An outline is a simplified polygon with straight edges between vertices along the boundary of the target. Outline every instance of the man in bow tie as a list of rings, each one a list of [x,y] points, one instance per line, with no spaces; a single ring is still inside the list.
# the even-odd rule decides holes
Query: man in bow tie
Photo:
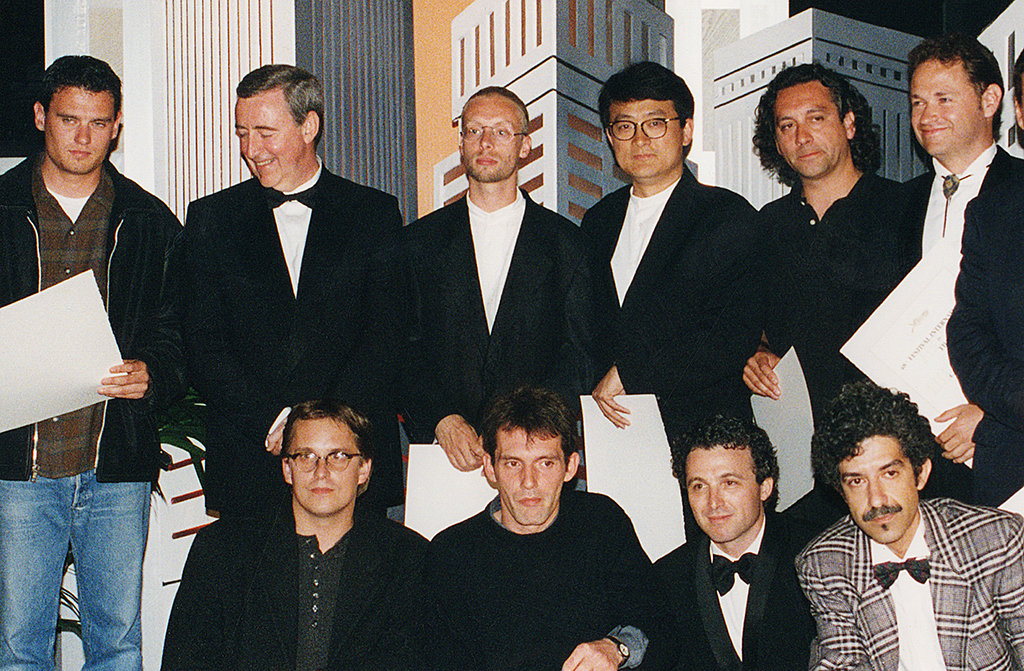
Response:
[[[698,526],[706,535],[698,535],[654,564],[675,612],[676,637],[682,641],[680,658],[676,668],[706,671],[767,669],[787,670],[806,668],[815,627],[793,567],[793,559],[809,538],[810,533],[774,511],[777,495],[775,484],[780,474],[775,452],[766,433],[750,421],[719,416],[693,429],[673,444],[673,471],[687,493]]]
[[[246,75],[238,85],[234,128],[242,155],[254,178],[190,203],[183,244],[172,261],[182,285],[181,304],[190,381],[207,403],[206,507],[226,515],[248,515],[287,494],[280,476],[280,460],[265,450],[264,439],[281,409],[309,397],[337,398],[367,414],[376,430],[377,454],[374,479],[361,504],[381,508],[401,499],[402,488],[397,418],[384,399],[394,349],[382,319],[391,312],[382,306],[388,292],[382,249],[400,230],[401,220],[396,198],[329,173],[315,152],[325,123],[322,85],[311,73],[290,65],[265,65]]]
[[[919,500],[919,492],[929,478],[934,438],[927,421],[905,394],[889,391],[866,381],[848,385],[829,407],[812,440],[812,460],[816,476],[840,490],[851,513],[818,537],[796,559],[797,572],[817,623],[818,634],[812,646],[812,669],[869,669],[879,671],[931,671],[935,669],[1024,669],[1024,524],[1018,515],[946,499]]]

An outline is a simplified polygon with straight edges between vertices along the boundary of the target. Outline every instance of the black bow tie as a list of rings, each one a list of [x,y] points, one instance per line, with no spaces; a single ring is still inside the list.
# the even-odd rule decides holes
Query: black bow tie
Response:
[[[905,570],[913,579],[922,584],[928,580],[930,573],[930,566],[928,558],[922,559],[909,559],[904,562],[887,562],[875,565],[873,569],[875,577],[884,589],[888,589],[896,580],[900,571]]]
[[[287,194],[272,188],[268,188],[264,189],[264,193],[269,206],[272,210],[289,201],[298,201],[312,210],[316,193],[316,185],[315,185],[303,191],[295,193]]]
[[[747,584],[751,584],[757,555],[750,553],[746,553],[739,560],[733,561],[719,554],[713,557],[711,569],[713,582],[718,593],[722,596],[732,589],[736,574]]]

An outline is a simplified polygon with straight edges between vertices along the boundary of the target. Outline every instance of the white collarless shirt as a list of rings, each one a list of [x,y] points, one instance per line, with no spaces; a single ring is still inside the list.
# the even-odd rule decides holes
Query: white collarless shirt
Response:
[[[526,202],[521,192],[517,190],[515,202],[493,212],[486,212],[474,204],[468,194],[466,199],[469,212],[469,218],[478,275],[488,330],[492,330],[526,208]]]
[[[312,213],[312,209],[298,201],[287,201],[273,210],[276,225],[282,249],[289,273],[294,295],[297,295],[297,291],[305,244]],[[285,192],[285,195],[301,192],[316,184],[322,173],[322,164],[318,156],[319,167],[312,178],[295,189]]]
[[[917,582],[907,571],[902,570],[889,590],[896,616],[899,642],[899,671],[940,671],[946,669],[938,637],[929,580],[922,584]],[[908,559],[927,558],[931,555],[924,536],[924,522],[923,517],[920,521],[904,558],[900,558],[886,546],[869,538],[872,566],[889,561],[900,563]]]
[[[926,213],[922,238],[922,255],[926,255],[935,245],[945,239],[955,240],[956,247],[959,251],[963,234],[965,210],[968,203],[978,195],[990,165],[997,152],[997,146],[993,143],[989,148],[982,152],[968,168],[957,175],[961,181],[956,191],[947,202],[943,192],[943,177],[953,174],[937,160],[932,158],[935,171]]]
[[[717,594],[719,603],[733,647],[742,662],[742,657],[744,622],[750,586],[737,573],[732,588],[724,595]],[[734,557],[723,550],[714,542],[710,542],[710,553],[712,561],[716,555],[722,556],[732,561],[737,561],[744,554],[750,553],[758,554],[763,540],[765,521],[762,517],[761,527],[752,543],[739,557]]]
[[[645,198],[639,197],[631,190],[623,225],[610,263],[620,307],[622,303],[669,198],[680,181],[676,180],[673,184],[655,195]]]

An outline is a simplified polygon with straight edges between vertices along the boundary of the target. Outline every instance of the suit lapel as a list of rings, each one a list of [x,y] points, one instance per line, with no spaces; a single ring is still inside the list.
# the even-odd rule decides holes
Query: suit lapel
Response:
[[[897,671],[899,662],[899,643],[896,616],[891,597],[881,586],[874,577],[870,549],[867,535],[857,528],[854,538],[852,569],[852,580],[857,591],[860,595],[860,606],[856,613],[856,621],[863,634],[872,663],[872,668],[888,671]]]
[[[703,214],[694,211],[693,192],[697,182],[689,170],[685,170],[683,175],[666,204],[622,302],[624,309],[652,291],[661,291],[662,269],[668,261],[676,257],[676,250],[686,241],[693,222],[701,220]]]
[[[384,557],[374,539],[372,526],[365,521],[361,523],[357,514],[357,520],[351,531],[352,537],[345,551],[341,582],[332,626],[330,659],[340,662],[345,659],[344,653],[350,646],[350,640],[357,627],[362,623],[363,613],[367,608],[378,606],[375,594],[380,588],[380,580],[383,574]]]
[[[291,281],[273,214],[266,202],[258,182],[252,179],[253,186],[251,194],[244,196],[242,202],[246,203],[245,209],[236,215],[239,229],[237,242],[241,261],[241,266],[245,272],[256,277],[258,284],[267,285],[271,293],[267,299],[277,305],[294,305],[294,294],[291,287]]]
[[[537,206],[526,195],[526,209],[515,245],[488,342],[484,371],[484,379],[491,377],[501,355],[500,349],[504,343],[515,342],[518,338],[517,333],[522,324],[516,313],[516,308],[531,300],[552,270],[552,260],[544,243],[538,223],[532,212]]]
[[[941,652],[948,668],[977,668],[979,664],[972,664],[969,659],[966,614],[970,613],[973,600],[970,583],[963,578],[964,573],[955,548],[944,532],[941,521],[928,503],[922,500],[920,508],[925,529],[925,539],[930,551],[930,569],[929,584]]]
[[[298,552],[293,519],[289,508],[279,514],[270,533],[270,537],[263,550],[258,567],[254,574],[251,589],[253,596],[251,601],[247,600],[246,612],[239,617],[257,618],[261,622],[273,622],[275,626],[265,627],[261,631],[273,631],[278,649],[283,651],[281,658],[291,660],[296,659],[297,624]]]
[[[451,324],[450,333],[461,340],[461,347],[476,355],[476,366],[482,366],[486,353],[489,337],[475,254],[475,250],[469,222],[468,207],[464,197],[460,202],[456,215],[449,223],[447,243],[442,252],[443,257],[436,261],[441,264],[440,279],[446,308],[443,318]]]
[[[765,610],[778,565],[776,549],[779,545],[779,531],[769,514],[765,521],[765,530],[759,551],[752,583],[749,588],[744,620],[742,648],[744,668],[753,669],[759,668],[760,641],[764,640],[763,624]]]
[[[743,667],[734,649],[711,576],[711,569],[709,539],[701,535],[694,560],[694,574],[697,603],[707,639],[715,657],[719,669],[730,671],[738,671]]]

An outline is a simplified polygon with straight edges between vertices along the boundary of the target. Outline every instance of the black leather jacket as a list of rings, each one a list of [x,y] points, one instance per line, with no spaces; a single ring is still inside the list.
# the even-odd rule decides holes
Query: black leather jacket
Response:
[[[99,443],[96,474],[100,482],[154,481],[157,473],[159,446],[154,410],[170,403],[184,391],[184,381],[180,340],[169,311],[161,311],[165,258],[182,227],[165,204],[116,171],[112,165],[106,163],[115,191],[107,237],[108,278],[107,312],[123,358],[144,360],[151,378],[149,393],[140,400],[112,399],[104,402],[104,419]],[[37,157],[30,157],[0,177],[0,307],[40,291],[40,276],[38,219],[31,190],[31,174]],[[26,480],[34,477],[35,457],[32,425],[0,433],[0,480]],[[17,389],[3,388],[0,399],[17,394]]]

